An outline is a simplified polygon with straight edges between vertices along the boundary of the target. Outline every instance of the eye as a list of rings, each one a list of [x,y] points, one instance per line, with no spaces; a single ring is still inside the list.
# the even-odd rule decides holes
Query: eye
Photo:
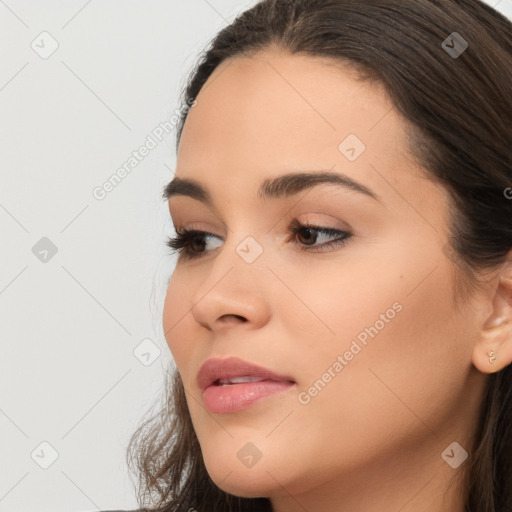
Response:
[[[294,238],[298,238],[298,235],[304,235],[304,245],[299,248],[304,251],[316,252],[320,252],[337,247],[343,246],[353,237],[352,233],[346,231],[330,228],[301,223],[295,219],[292,223],[289,229],[294,236]],[[331,241],[316,245],[320,234],[322,234],[324,239],[331,239]],[[313,250],[311,247],[315,248],[317,250]]]
[[[295,219],[288,229],[294,245],[299,245],[300,250],[314,252],[320,252],[345,245],[353,235],[347,231],[301,223]],[[172,253],[179,252],[180,256],[185,259],[196,259],[202,257],[220,245],[217,245],[209,249],[206,248],[208,239],[214,239],[221,240],[220,237],[208,232],[193,230],[182,230],[176,229],[176,237],[170,237],[165,244],[172,249]],[[321,239],[330,239],[332,240],[318,245],[319,234]],[[304,240],[296,242],[300,238]]]
[[[180,230],[176,229],[176,237],[169,237],[166,243],[172,250],[172,254],[178,251],[181,256],[186,259],[192,259],[202,257],[205,253],[201,251],[204,251],[206,244],[205,238],[220,238],[213,234],[204,231],[192,230]]]

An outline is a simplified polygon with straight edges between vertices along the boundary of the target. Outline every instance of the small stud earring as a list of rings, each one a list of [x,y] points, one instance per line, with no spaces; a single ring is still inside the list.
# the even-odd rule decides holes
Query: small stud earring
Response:
[[[488,353],[489,357],[489,363],[492,364],[496,361],[496,356],[494,351],[491,351]]]

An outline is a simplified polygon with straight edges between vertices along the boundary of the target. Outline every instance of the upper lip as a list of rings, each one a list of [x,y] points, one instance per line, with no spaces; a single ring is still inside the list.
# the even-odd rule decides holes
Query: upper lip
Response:
[[[230,357],[225,359],[215,358],[208,359],[201,367],[197,376],[197,381],[202,393],[203,391],[219,379],[225,379],[248,376],[259,377],[266,380],[295,382],[292,377],[278,374],[266,368],[254,364],[236,357]]]

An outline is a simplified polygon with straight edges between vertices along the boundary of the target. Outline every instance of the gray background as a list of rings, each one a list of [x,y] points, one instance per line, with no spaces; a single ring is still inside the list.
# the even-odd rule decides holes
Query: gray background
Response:
[[[0,0],[0,229],[2,249],[0,263],[0,512],[62,512],[136,508],[133,480],[128,473],[124,456],[129,437],[152,405],[158,408],[164,373],[172,362],[161,328],[161,313],[166,285],[175,263],[163,241],[172,231],[167,205],[160,199],[161,187],[171,179],[175,166],[173,122],[165,126],[168,135],[157,138],[177,107],[179,95],[198,55],[215,33],[256,0],[145,0],[34,1]],[[100,200],[98,190],[123,164],[130,172]],[[512,0],[488,1],[512,18]],[[128,164],[130,156],[146,143],[149,153]]]

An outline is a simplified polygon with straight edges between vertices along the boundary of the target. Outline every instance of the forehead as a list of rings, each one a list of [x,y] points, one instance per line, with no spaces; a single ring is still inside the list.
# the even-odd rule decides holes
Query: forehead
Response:
[[[223,62],[209,78],[199,93],[196,106],[190,110],[183,130],[179,148],[176,175],[211,183],[228,180],[234,184],[246,185],[248,179],[260,184],[262,178],[278,174],[280,170],[293,169],[335,168],[370,184],[379,181],[371,165],[378,163],[380,170],[392,180],[398,180],[399,176],[388,176],[402,166],[408,156],[405,150],[405,124],[383,87],[377,83],[360,79],[351,67],[341,61],[304,55],[293,55],[274,49],[268,49],[247,57],[236,57]],[[353,160],[347,158],[345,141],[356,144],[357,159]]]

